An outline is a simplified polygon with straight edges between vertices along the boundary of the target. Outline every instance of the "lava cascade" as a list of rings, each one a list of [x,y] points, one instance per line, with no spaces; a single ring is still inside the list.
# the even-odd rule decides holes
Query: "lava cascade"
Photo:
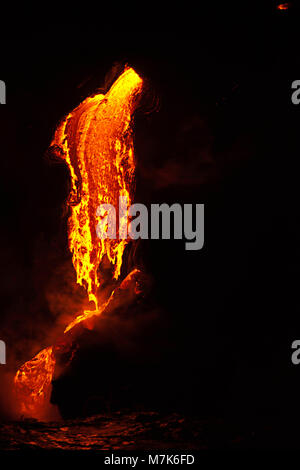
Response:
[[[119,196],[126,196],[129,206],[133,199],[135,166],[132,125],[132,117],[137,105],[143,86],[143,79],[131,68],[127,66],[106,94],[97,94],[87,98],[64,119],[57,128],[52,142],[52,146],[69,167],[71,179],[71,189],[68,201],[71,211],[68,224],[69,247],[72,254],[72,260],[77,276],[77,282],[86,289],[89,300],[94,302],[94,309],[78,313],[64,331],[65,336],[79,324],[96,315],[100,315],[108,304],[110,299],[100,305],[97,294],[101,281],[98,274],[101,262],[106,255],[112,268],[112,279],[117,282],[121,274],[122,258],[128,239],[117,236],[115,239],[99,239],[95,231],[100,218],[97,214],[97,207],[101,204],[110,204],[118,208]],[[14,379],[14,393],[19,415],[42,419],[51,395],[51,384],[55,368],[55,346],[49,346],[41,351],[32,359],[23,364],[17,372]],[[124,229],[125,220],[120,220],[119,232]]]

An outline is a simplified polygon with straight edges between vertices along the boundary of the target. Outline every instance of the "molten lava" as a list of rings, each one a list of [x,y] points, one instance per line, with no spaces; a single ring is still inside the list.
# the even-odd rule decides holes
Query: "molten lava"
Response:
[[[19,399],[19,411],[22,415],[35,417],[37,418],[43,416],[45,401],[50,399],[50,387],[55,366],[55,360],[52,347],[51,346],[41,351],[31,360],[26,362],[18,371],[14,379],[15,385],[15,394]]]
[[[66,117],[56,130],[52,144],[60,155],[66,162],[70,170],[71,180],[71,190],[68,201],[71,208],[71,215],[69,219],[69,247],[72,254],[72,261],[77,274],[77,282],[86,288],[89,299],[95,303],[95,310],[81,312],[65,329],[65,335],[76,325],[87,320],[92,316],[101,314],[113,296],[105,303],[99,305],[97,292],[101,282],[99,278],[99,265],[106,256],[112,267],[112,276],[116,282],[121,273],[122,257],[128,240],[117,237],[114,239],[99,239],[96,234],[96,228],[100,217],[96,215],[97,207],[101,204],[111,204],[118,208],[119,196],[127,196],[129,206],[133,197],[135,168],[132,129],[132,116],[137,104],[137,99],[142,92],[143,81],[132,68],[127,67],[105,95],[97,94],[86,99]],[[14,381],[14,389],[20,413],[27,416],[38,418],[42,418],[45,401],[49,399],[52,379],[55,367],[54,347],[48,347],[40,352],[31,360],[25,363],[16,374]],[[118,230],[122,230],[122,221]]]
[[[277,9],[280,10],[288,10],[291,5],[291,4],[287,2],[288,3],[285,3],[277,5]]]

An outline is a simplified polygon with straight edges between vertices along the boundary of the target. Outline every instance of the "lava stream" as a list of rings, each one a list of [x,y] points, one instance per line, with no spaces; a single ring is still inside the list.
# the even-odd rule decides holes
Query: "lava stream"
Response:
[[[116,239],[99,239],[96,234],[96,228],[100,217],[96,215],[97,207],[101,204],[111,204],[118,209],[119,196],[126,196],[130,206],[133,196],[135,167],[132,128],[132,117],[142,90],[143,82],[141,78],[132,68],[127,67],[105,95],[97,94],[86,99],[65,118],[57,128],[52,142],[52,146],[69,167],[71,179],[71,190],[68,201],[71,211],[68,223],[69,247],[72,254],[72,260],[77,276],[77,282],[85,287],[90,301],[94,302],[95,310],[81,312],[65,329],[65,334],[81,323],[93,316],[101,314],[109,301],[99,305],[97,292],[101,283],[99,276],[99,266],[105,255],[112,266],[112,277],[116,282],[121,274],[122,258],[128,239],[119,239],[118,233]],[[43,416],[45,405],[49,402],[52,379],[55,367],[54,347],[50,346],[42,350],[32,359],[21,366],[14,378],[14,391],[18,412],[22,415],[39,419]],[[122,221],[118,230],[122,230]]]

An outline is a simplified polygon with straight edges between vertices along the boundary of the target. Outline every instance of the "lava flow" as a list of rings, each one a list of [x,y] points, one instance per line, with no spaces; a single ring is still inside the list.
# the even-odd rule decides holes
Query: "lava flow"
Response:
[[[115,282],[120,278],[123,253],[128,240],[117,237],[113,239],[99,239],[96,234],[96,228],[100,217],[96,215],[97,207],[101,204],[111,204],[118,208],[119,196],[126,196],[130,206],[133,197],[135,168],[132,129],[132,116],[142,91],[143,81],[132,68],[127,67],[105,95],[97,94],[86,99],[65,118],[56,130],[52,144],[57,154],[67,162],[71,177],[71,190],[68,201],[71,208],[71,214],[68,222],[69,246],[72,256],[73,264],[77,274],[77,282],[85,287],[90,301],[94,302],[95,309],[79,313],[65,329],[64,336],[68,336],[73,328],[93,316],[101,314],[114,296],[113,291],[109,300],[100,305],[98,290],[101,283],[99,276],[99,266],[105,256],[109,261],[112,269],[112,278]],[[55,367],[55,344],[41,351],[18,370],[14,380],[14,392],[19,415],[42,419],[45,413],[45,408],[50,398],[52,379]],[[121,221],[119,229],[123,230]]]

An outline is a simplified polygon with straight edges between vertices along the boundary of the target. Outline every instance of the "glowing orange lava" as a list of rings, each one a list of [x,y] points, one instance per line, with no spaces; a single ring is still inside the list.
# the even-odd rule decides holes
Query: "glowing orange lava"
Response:
[[[285,3],[277,5],[277,9],[280,10],[288,10],[290,6],[290,3]]]
[[[14,391],[17,397],[20,397],[19,408],[19,412],[24,416],[41,417],[44,413],[45,403],[50,397],[50,387],[55,365],[55,360],[52,348],[51,346],[41,351],[31,360],[26,362],[18,371],[15,377],[15,389]]]
[[[116,281],[121,273],[122,258],[127,241],[126,239],[99,239],[96,234],[96,227],[99,221],[96,211],[100,204],[111,204],[118,208],[119,196],[127,196],[129,206],[133,197],[135,168],[132,129],[132,116],[137,104],[137,99],[142,90],[143,81],[132,68],[127,67],[105,95],[97,94],[86,99],[65,118],[56,130],[52,144],[69,166],[71,178],[71,191],[68,202],[71,208],[71,215],[69,219],[69,247],[72,254],[73,264],[77,274],[77,282],[86,288],[89,299],[95,303],[95,310],[81,312],[66,328],[65,333],[78,324],[95,315],[100,315],[107,303],[98,306],[97,290],[100,284],[99,267],[105,255],[112,265],[112,276]],[[55,366],[55,360],[52,346],[40,351],[32,360],[25,363],[16,374],[14,381],[14,390],[20,414],[40,418],[45,400],[49,399],[52,378]],[[120,221],[120,230],[122,230],[122,221]]]

